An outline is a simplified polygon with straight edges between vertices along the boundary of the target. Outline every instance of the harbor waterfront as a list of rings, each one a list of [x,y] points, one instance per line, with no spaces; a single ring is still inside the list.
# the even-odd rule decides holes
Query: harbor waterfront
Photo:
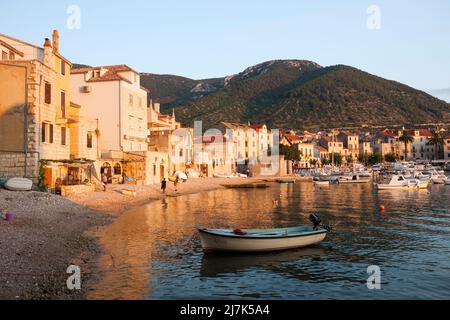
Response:
[[[89,289],[87,297],[91,299],[446,299],[450,298],[449,280],[450,268],[450,186],[434,185],[424,190],[377,190],[373,184],[344,184],[321,187],[309,182],[298,182],[294,184],[270,183],[267,189],[225,189],[161,199],[129,210],[120,215],[113,223],[102,230],[99,235],[104,252],[99,262],[100,277]],[[320,244],[306,248],[267,254],[203,254],[196,227],[263,228],[286,227],[294,225],[309,225],[308,216],[317,213],[325,223],[333,226],[333,232]],[[378,266],[381,271],[381,290],[368,290],[367,283],[369,266]],[[382,204],[386,210],[379,211]]]

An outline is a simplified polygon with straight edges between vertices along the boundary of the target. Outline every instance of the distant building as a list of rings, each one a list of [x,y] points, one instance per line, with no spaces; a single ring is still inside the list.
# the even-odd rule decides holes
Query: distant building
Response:
[[[446,134],[448,135],[444,136],[444,142],[443,144],[444,158],[447,162],[448,161],[450,160],[450,134]]]
[[[311,160],[315,160],[315,155],[314,150],[315,146],[311,143],[305,142],[303,144],[303,142],[296,145],[297,146],[300,153],[300,168],[310,168],[311,166]]]
[[[338,133],[337,139],[343,143],[343,147],[349,151],[345,151],[343,155],[347,157],[351,157],[355,160],[358,158],[359,154],[359,137],[357,134],[353,134],[345,131]]]
[[[424,129],[419,130],[414,130],[411,134],[415,140],[411,144],[409,151],[411,160],[435,160],[435,146],[429,143],[429,138],[431,138],[433,134],[430,130]]]
[[[359,157],[366,156],[373,154],[373,150],[371,141],[370,140],[360,139],[359,142]]]

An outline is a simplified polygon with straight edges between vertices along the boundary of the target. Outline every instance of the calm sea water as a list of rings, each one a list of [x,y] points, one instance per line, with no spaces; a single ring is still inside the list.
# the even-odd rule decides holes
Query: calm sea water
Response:
[[[89,298],[136,299],[433,299],[450,299],[450,186],[432,186],[429,190],[377,191],[370,185],[335,185],[319,188],[310,183],[298,183],[294,185],[273,185],[267,190],[222,190],[157,201],[125,213],[107,228],[102,240],[106,252],[101,261],[102,271],[101,281],[89,294]],[[332,225],[334,230],[323,243],[309,248],[270,254],[246,255],[203,255],[196,227],[264,228],[281,227],[309,224],[308,217],[311,213],[317,213],[325,223]],[[369,290],[366,284],[368,276],[367,269],[369,265],[378,265],[381,270],[381,290]],[[382,215],[377,208],[384,203],[386,210]],[[278,207],[273,205],[273,199],[280,199]]]

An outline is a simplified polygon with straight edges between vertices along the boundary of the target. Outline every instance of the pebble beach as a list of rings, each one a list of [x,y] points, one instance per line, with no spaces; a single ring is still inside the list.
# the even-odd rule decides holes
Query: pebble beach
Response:
[[[123,212],[135,206],[142,205],[168,196],[175,197],[193,193],[212,191],[221,188],[226,184],[261,182],[259,179],[243,178],[229,179],[225,178],[205,179],[192,179],[185,183],[180,183],[176,192],[172,183],[169,183],[166,194],[162,193],[159,186],[109,185],[106,192],[99,190],[95,192],[73,196],[68,198],[40,192],[16,192],[0,189],[0,245],[1,249],[0,270],[0,300],[47,299],[51,300],[64,299],[84,299],[91,283],[102,276],[97,273],[97,260],[102,251],[98,238],[101,228],[110,223]],[[69,275],[66,268],[71,265],[80,266],[83,280],[81,290],[71,291],[67,289],[66,281]],[[13,221],[4,220],[6,213],[13,213]],[[123,190],[133,191],[134,196],[124,195]]]

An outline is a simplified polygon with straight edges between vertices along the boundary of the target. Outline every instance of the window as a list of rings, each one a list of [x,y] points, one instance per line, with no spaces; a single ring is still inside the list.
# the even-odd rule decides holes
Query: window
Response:
[[[92,132],[88,132],[87,135],[87,147],[88,149],[92,149],[93,147],[93,134]]]
[[[49,127],[49,142],[52,143],[53,143],[53,131],[54,127],[53,124],[50,124]]]
[[[66,145],[66,127],[61,127],[61,145]]]
[[[133,106],[134,98],[132,94],[130,94],[129,97],[129,105],[132,106]]]
[[[46,104],[51,104],[51,84],[47,82],[45,82],[45,98],[44,100]]]
[[[65,75],[66,73],[66,66],[64,61],[62,59],[61,62],[61,75]]]
[[[9,56],[9,60],[15,60],[15,56],[14,52],[10,51]]]
[[[4,51],[2,51],[2,60],[8,60],[8,53]]]
[[[61,91],[61,109],[62,117],[65,118],[66,102],[66,96],[64,91]]]
[[[46,123],[42,123],[41,132],[41,140],[42,142],[46,142],[46,128],[47,124]]]

